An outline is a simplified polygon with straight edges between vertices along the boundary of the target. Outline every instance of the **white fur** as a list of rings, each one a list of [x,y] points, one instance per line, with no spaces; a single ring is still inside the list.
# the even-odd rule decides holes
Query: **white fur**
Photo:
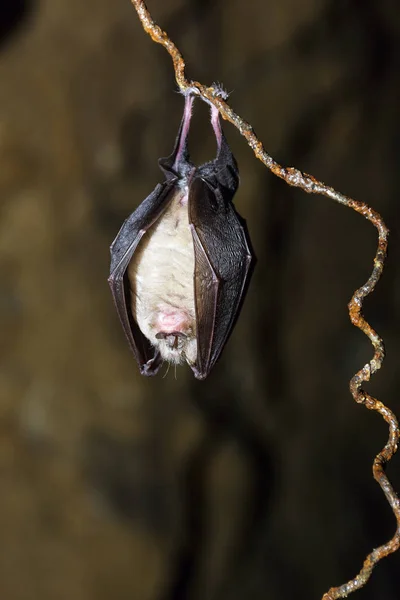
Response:
[[[196,325],[194,297],[194,252],[192,235],[189,227],[188,212],[187,186],[182,186],[182,189],[178,189],[165,212],[144,235],[128,267],[128,273],[132,294],[132,313],[142,332],[160,352],[163,359],[176,364],[186,361],[190,364],[194,364],[197,356]],[[175,349],[164,339],[155,338],[157,333],[178,331],[187,336],[186,338],[178,338]]]

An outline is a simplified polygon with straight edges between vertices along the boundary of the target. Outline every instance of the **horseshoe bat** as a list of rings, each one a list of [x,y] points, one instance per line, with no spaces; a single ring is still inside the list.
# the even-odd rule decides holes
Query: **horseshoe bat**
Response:
[[[155,189],[125,221],[111,246],[111,265],[109,282],[118,314],[130,346],[142,374],[147,376],[156,374],[164,360],[178,365],[187,361],[197,379],[206,378],[222,351],[237,316],[249,276],[252,259],[244,221],[237,214],[232,203],[239,181],[238,168],[221,128],[219,113],[215,107],[211,106],[211,122],[217,142],[217,154],[215,159],[196,168],[190,161],[187,139],[192,115],[193,96],[189,94],[185,96],[185,107],[174,150],[170,156],[159,160],[159,165],[165,176],[165,181],[157,185]]]

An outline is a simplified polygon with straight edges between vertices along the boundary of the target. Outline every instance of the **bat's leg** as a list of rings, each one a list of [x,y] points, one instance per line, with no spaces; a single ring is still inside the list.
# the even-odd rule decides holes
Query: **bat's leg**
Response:
[[[216,137],[218,149],[219,150],[221,146],[222,140],[222,132],[220,120],[220,114],[217,108],[216,107],[212,105],[211,108],[211,123]]]
[[[173,170],[178,171],[178,168],[186,149],[187,143],[188,134],[190,126],[190,122],[192,114],[192,107],[194,99],[194,95],[187,94],[185,97],[185,102],[183,119],[180,136],[178,148],[176,154],[175,161],[173,166]]]

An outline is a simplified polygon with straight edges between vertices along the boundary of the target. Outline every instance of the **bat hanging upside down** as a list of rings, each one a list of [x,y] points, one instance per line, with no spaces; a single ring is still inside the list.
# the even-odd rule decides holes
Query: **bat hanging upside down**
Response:
[[[189,94],[185,96],[185,108],[174,151],[168,158],[160,159],[159,164],[165,175],[166,181],[158,186],[126,220],[111,247],[111,267],[109,281],[119,317],[142,374],[155,375],[164,360],[178,365],[187,361],[197,379],[205,379],[217,360],[229,335],[240,307],[252,260],[244,222],[236,213],[232,203],[239,181],[237,165],[222,131],[218,111],[211,106],[211,123],[217,140],[217,154],[216,159],[197,168],[190,162],[187,145],[194,96]]]

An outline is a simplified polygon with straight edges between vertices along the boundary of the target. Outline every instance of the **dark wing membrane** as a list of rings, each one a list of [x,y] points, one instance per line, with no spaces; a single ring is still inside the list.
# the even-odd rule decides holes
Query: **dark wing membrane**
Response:
[[[194,284],[196,320],[197,357],[194,372],[197,378],[201,379],[207,376],[211,358],[211,353],[214,337],[219,283],[219,279],[210,262],[205,249],[200,240],[195,226],[191,225],[194,246],[195,262]]]
[[[197,323],[198,353],[195,375],[199,378],[205,378],[218,358],[230,333],[239,309],[252,258],[247,241],[245,228],[229,199],[224,198],[220,187],[214,188],[205,180],[196,176],[190,185],[189,198],[189,219],[194,230],[195,270],[195,299]]]
[[[143,374],[152,375],[156,373],[161,363],[158,355],[140,330],[132,315],[131,309],[129,284],[126,272],[133,255],[143,235],[162,213],[170,200],[173,192],[175,181],[158,185],[155,189],[128,218],[124,223],[110,248],[111,256],[111,263],[109,283],[113,296],[118,315],[132,351]]]

